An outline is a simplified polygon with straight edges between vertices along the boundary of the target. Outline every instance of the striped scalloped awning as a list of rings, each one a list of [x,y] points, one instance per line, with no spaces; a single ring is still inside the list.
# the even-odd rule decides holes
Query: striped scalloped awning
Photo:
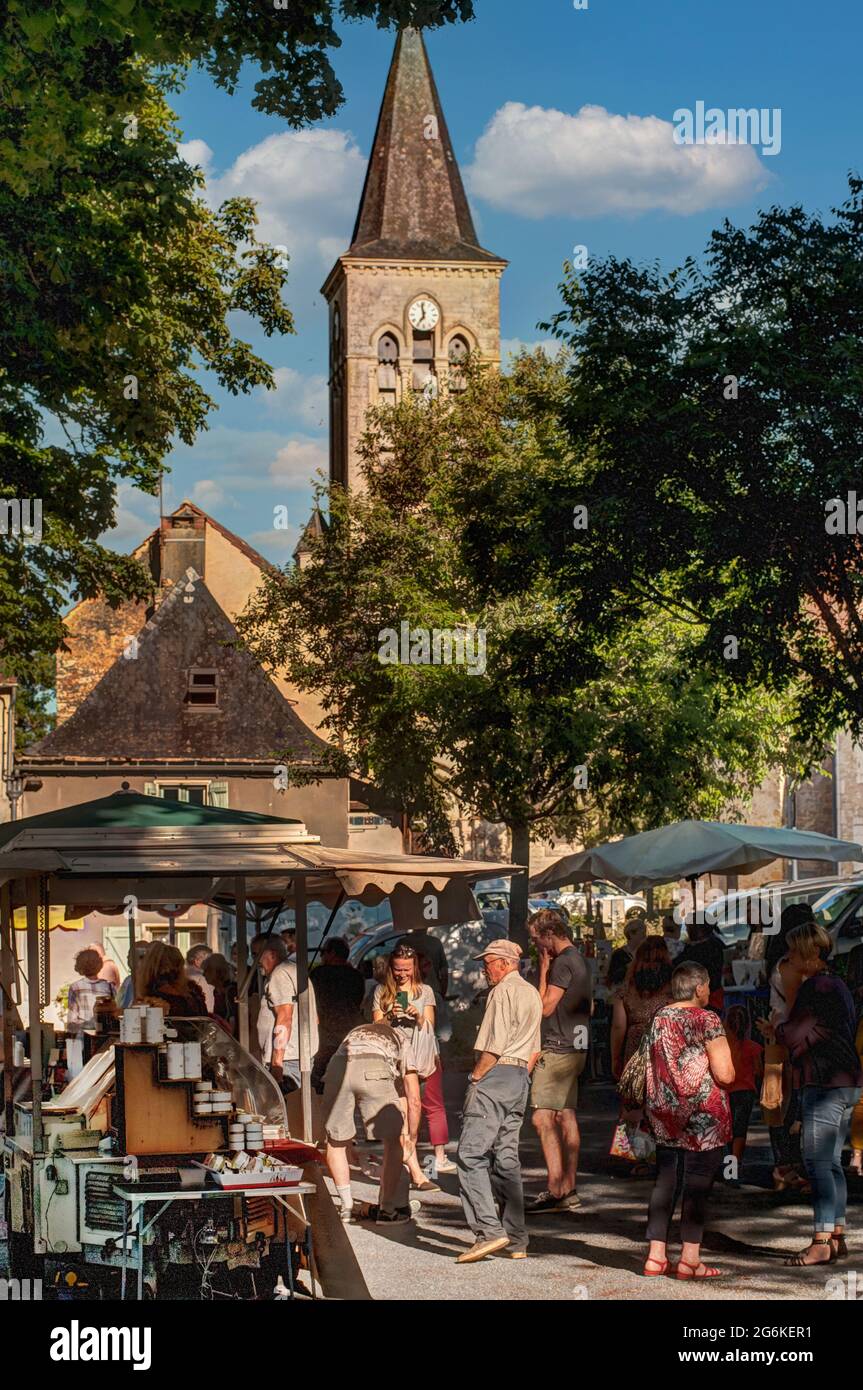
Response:
[[[62,906],[49,906],[49,930],[57,928],[66,931],[74,931],[81,930],[84,925],[84,916],[69,919],[65,917],[66,908]],[[14,916],[14,925],[16,930],[25,931],[27,926],[26,917],[26,908],[20,907],[15,909]]]

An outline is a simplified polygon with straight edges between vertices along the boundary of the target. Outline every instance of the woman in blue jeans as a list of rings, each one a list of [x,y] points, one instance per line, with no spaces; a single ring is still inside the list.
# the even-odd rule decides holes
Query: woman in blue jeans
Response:
[[[812,1188],[814,1207],[814,1237],[806,1250],[786,1260],[786,1264],[806,1267],[830,1262],[848,1253],[844,1237],[847,1189],[841,1158],[853,1108],[863,1088],[863,1070],[855,1047],[856,1015],[853,997],[843,981],[831,973],[823,957],[831,945],[829,934],[812,921],[794,928],[787,937],[789,958],[803,979],[786,1021],[775,1025],[775,1038],[789,1050],[797,1085],[800,1089],[803,1130],[802,1155]]]

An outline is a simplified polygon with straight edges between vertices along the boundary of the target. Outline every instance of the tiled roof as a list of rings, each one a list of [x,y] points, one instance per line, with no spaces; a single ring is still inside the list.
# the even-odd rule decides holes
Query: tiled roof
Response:
[[[200,578],[193,576],[190,590],[184,584],[175,584],[138,635],[128,657],[121,654],[67,720],[27,751],[35,760],[75,758],[110,761],[119,757],[132,760],[245,761],[280,761],[283,756],[300,763],[316,762],[327,745],[303,723],[279,689],[249,653],[236,647],[237,631]],[[218,706],[201,708],[187,704],[188,674],[193,667],[218,671]]]
[[[499,263],[501,259],[484,250],[479,244],[421,32],[406,28],[398,36],[380,113],[349,256],[364,259],[423,259]]]

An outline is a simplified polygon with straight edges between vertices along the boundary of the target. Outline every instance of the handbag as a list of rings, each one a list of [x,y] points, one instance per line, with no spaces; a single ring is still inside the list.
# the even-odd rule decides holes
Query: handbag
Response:
[[[764,1059],[764,1070],[760,1098],[760,1106],[763,1119],[768,1126],[777,1127],[783,1123],[791,1098],[791,1083],[789,1054],[786,1048],[778,1044],[765,1044]]]
[[[413,1032],[410,1043],[418,1075],[421,1080],[427,1080],[436,1070],[438,1057],[438,1047],[433,1026],[426,1020],[421,1023]]]
[[[649,1061],[650,1029],[644,1033],[637,1049],[626,1064],[619,1079],[617,1088],[624,1110],[637,1110],[643,1107],[645,1101]]]

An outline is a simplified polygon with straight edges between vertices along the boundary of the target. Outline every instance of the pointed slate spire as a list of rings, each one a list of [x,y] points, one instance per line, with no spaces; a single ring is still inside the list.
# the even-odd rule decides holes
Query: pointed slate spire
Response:
[[[496,262],[500,259],[480,248],[421,31],[408,27],[399,33],[388,77],[349,255],[366,258],[463,260]]]
[[[316,545],[325,535],[327,528],[327,523],[318,506],[315,505],[311,515],[293,552],[294,558],[302,569],[304,557],[312,555]]]

